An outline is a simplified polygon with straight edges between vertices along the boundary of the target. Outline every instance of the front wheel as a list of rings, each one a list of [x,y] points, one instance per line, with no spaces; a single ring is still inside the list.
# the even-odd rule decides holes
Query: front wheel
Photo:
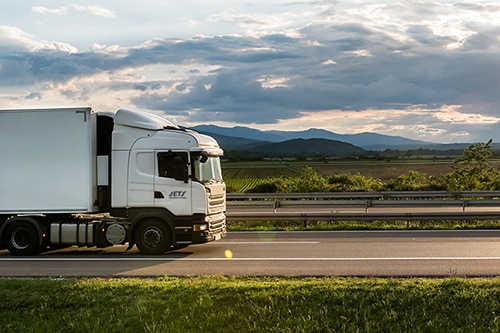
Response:
[[[136,244],[141,253],[152,255],[156,255],[161,254],[165,252],[171,248],[172,244],[172,239],[171,234],[166,224],[160,220],[152,219],[150,220],[146,220],[139,225],[137,229],[136,238]]]
[[[37,230],[31,223],[24,221],[17,221],[13,222],[7,227],[4,240],[6,247],[12,255],[34,255],[39,253],[41,249],[39,245],[39,235]]]

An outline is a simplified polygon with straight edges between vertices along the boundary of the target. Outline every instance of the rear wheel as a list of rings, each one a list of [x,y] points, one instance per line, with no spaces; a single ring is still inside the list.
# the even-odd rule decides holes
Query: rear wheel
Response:
[[[172,244],[172,237],[170,232],[167,226],[163,221],[155,219],[149,219],[144,221],[138,226],[136,235],[136,244],[141,253],[152,255],[156,255],[161,254],[165,252],[171,248]]]
[[[15,221],[10,224],[7,228],[5,234],[4,242],[7,248],[11,254],[16,255],[32,255],[40,253],[41,248],[39,245],[39,235],[37,230],[31,223],[24,221]]]

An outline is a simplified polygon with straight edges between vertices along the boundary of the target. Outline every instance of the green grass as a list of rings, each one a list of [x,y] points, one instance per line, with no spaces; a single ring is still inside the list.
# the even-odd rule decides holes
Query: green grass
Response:
[[[437,279],[320,278],[199,277],[173,278],[166,277],[155,279],[79,279],[58,280],[38,279],[34,280],[0,279],[0,331],[4,333],[13,332],[248,332],[498,332],[500,328],[500,279],[464,278],[452,277]]]
[[[500,229],[500,220],[465,220],[455,221],[451,220],[407,221],[326,221],[231,221],[226,221],[227,231],[309,231],[332,230],[460,230],[483,229]]]

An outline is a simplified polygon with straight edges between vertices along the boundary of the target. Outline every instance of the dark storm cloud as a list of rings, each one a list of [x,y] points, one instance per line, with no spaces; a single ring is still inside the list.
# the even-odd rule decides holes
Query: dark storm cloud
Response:
[[[108,70],[113,70],[122,66],[115,61],[115,57],[93,53],[69,53],[58,51],[42,51],[34,52],[21,51],[11,54],[2,54],[0,51],[0,86],[25,85],[29,85],[38,82],[64,82],[78,76],[86,76]]]
[[[372,30],[360,24],[334,26],[313,25],[302,30],[302,37],[293,37],[275,34],[258,39],[238,37],[210,39],[210,49],[204,39],[199,46],[194,40],[182,45],[175,51],[169,46],[169,52],[187,54],[209,64],[218,64],[223,67],[216,72],[186,84],[183,89],[165,96],[156,96],[153,103],[149,103],[151,96],[133,100],[142,107],[172,110],[182,110],[199,109],[198,116],[208,118],[212,115],[225,113],[228,121],[263,123],[270,123],[276,120],[296,117],[298,112],[331,109],[348,109],[355,110],[391,108],[403,108],[413,104],[452,104],[466,102],[467,96],[480,95],[482,99],[498,105],[498,77],[500,62],[496,52],[467,52],[468,44],[463,49],[448,51],[443,46],[453,41],[448,38],[435,36],[430,29],[417,25],[408,28],[408,40],[400,41],[383,32]],[[257,81],[265,75],[288,78],[285,83],[275,88],[265,88]],[[500,34],[496,31],[493,38],[490,34],[487,40],[495,40]],[[335,64],[326,64],[330,58]],[[478,44],[472,38],[470,43]]]

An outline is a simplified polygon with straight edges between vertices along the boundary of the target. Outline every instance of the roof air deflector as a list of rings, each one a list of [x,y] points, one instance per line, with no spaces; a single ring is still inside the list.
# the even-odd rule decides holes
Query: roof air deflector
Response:
[[[114,119],[115,125],[120,125],[139,128],[151,130],[176,129],[180,128],[172,122],[162,117],[152,114],[142,112],[138,112],[125,109],[119,109],[116,113]]]

